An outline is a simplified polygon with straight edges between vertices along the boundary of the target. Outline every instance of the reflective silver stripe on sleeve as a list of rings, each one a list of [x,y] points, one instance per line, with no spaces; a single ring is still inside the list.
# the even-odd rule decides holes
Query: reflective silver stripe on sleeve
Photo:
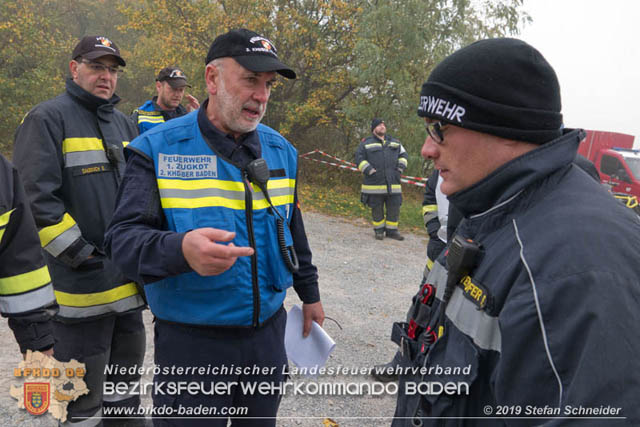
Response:
[[[459,330],[471,337],[475,344],[481,348],[487,350],[501,351],[501,334],[499,326],[498,318],[488,315],[484,310],[478,310],[476,305],[464,297],[462,289],[457,286],[447,306],[446,315]]]
[[[145,305],[141,295],[137,294],[108,304],[85,307],[76,307],[60,305],[58,316],[66,318],[85,318],[110,313],[121,313]]]
[[[466,298],[465,298],[462,290],[457,285],[447,306],[446,315],[455,326],[461,331],[467,335],[481,348],[487,350],[501,351],[501,334],[497,317],[491,316],[482,310],[478,310],[477,306]],[[441,302],[445,290],[448,273],[443,265],[436,261],[428,277],[428,282],[436,286],[436,296]]]
[[[74,224],[73,226],[58,236],[50,242],[43,248],[54,257],[58,256],[79,238],[81,237],[81,232],[78,225]]]
[[[430,272],[427,278],[427,282],[435,286],[436,286],[436,297],[441,300],[443,295],[446,284],[447,276],[447,271],[445,267],[439,262],[435,260],[433,267]]]
[[[425,225],[430,221],[438,217],[437,212],[427,212],[424,216],[424,221]]]
[[[9,314],[21,313],[43,307],[55,301],[55,297],[52,284],[47,285],[35,290],[21,294],[8,296],[0,296],[0,310],[2,313]]]
[[[109,163],[106,154],[103,150],[93,150],[91,151],[81,151],[69,152],[65,154],[65,168],[77,166],[81,166],[99,163]]]

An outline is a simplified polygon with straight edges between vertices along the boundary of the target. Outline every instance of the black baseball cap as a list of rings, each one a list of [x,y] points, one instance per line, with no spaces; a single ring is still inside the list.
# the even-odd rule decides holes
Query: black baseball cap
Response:
[[[289,79],[296,79],[296,74],[291,68],[280,61],[277,55],[277,50],[271,41],[253,31],[246,29],[235,29],[217,37],[211,45],[207,55],[205,63],[207,64],[215,59],[225,57],[231,57],[248,70],[255,72],[267,72],[274,71]]]
[[[76,59],[80,57],[92,60],[109,55],[113,55],[121,66],[126,66],[126,63],[120,54],[120,51],[114,42],[113,42],[108,38],[104,36],[84,36],[75,47],[72,54],[72,59]]]
[[[191,87],[187,82],[186,76],[182,70],[177,67],[166,67],[161,70],[157,76],[156,81],[166,81],[171,87],[176,88],[181,88],[186,86]]]

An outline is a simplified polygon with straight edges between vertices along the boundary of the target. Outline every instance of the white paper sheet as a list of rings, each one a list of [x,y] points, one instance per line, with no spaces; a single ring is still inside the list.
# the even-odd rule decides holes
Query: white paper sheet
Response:
[[[285,334],[285,346],[288,358],[292,362],[299,368],[311,368],[315,367],[319,368],[325,365],[331,352],[335,347],[335,343],[329,335],[314,320],[310,334],[305,339],[303,336],[303,315],[302,310],[299,305],[294,305],[288,313]]]

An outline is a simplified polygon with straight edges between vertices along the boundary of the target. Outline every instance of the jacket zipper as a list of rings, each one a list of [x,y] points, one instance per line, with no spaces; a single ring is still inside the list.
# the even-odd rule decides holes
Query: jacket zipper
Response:
[[[258,282],[257,259],[257,250],[253,226],[253,218],[252,193],[247,172],[243,170],[242,172],[245,189],[245,214],[247,225],[248,238],[250,246],[254,249],[254,253],[251,257],[252,287],[253,289],[253,326],[256,327],[259,325],[260,304],[260,299]]]

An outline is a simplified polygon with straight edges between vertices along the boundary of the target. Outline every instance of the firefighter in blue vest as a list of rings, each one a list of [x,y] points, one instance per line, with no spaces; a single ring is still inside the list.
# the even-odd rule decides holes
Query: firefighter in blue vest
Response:
[[[186,107],[181,105],[187,87],[191,88],[187,81],[185,73],[178,67],[173,66],[163,68],[158,74],[155,85],[157,93],[152,99],[147,101],[133,112],[131,118],[138,128],[140,134],[171,119],[180,117],[194,110],[198,109],[200,105],[196,98],[189,94],[185,94],[188,102]]]
[[[28,202],[16,169],[0,154],[0,309],[2,316],[9,318],[9,325],[23,354],[28,350],[39,351],[52,356],[54,342],[51,318],[57,311],[57,306],[49,272],[45,262],[36,228]]]
[[[206,58],[205,79],[209,96],[200,109],[148,131],[134,140],[127,148],[127,166],[113,221],[106,235],[108,249],[114,261],[128,275],[144,283],[149,305],[155,316],[155,364],[161,367],[197,367],[199,372],[181,376],[162,371],[153,377],[157,388],[153,394],[154,407],[247,407],[249,412],[233,420],[233,426],[274,426],[281,393],[248,393],[240,385],[265,381],[280,385],[284,380],[283,366],[288,364],[283,342],[286,316],[283,304],[287,288],[293,286],[303,303],[304,335],[308,335],[313,320],[322,325],[324,315],[318,289],[317,270],[313,264],[296,195],[297,153],[294,147],[276,131],[259,123],[265,112],[276,73],[291,79],[296,77],[295,72],[279,60],[274,43],[253,31],[238,29],[219,36],[213,42]],[[197,389],[194,394],[168,392],[162,386],[172,381],[216,382],[229,385],[228,392],[212,395]],[[179,425],[227,426],[227,419],[182,419]],[[168,425],[171,420],[154,419],[155,425]]]

